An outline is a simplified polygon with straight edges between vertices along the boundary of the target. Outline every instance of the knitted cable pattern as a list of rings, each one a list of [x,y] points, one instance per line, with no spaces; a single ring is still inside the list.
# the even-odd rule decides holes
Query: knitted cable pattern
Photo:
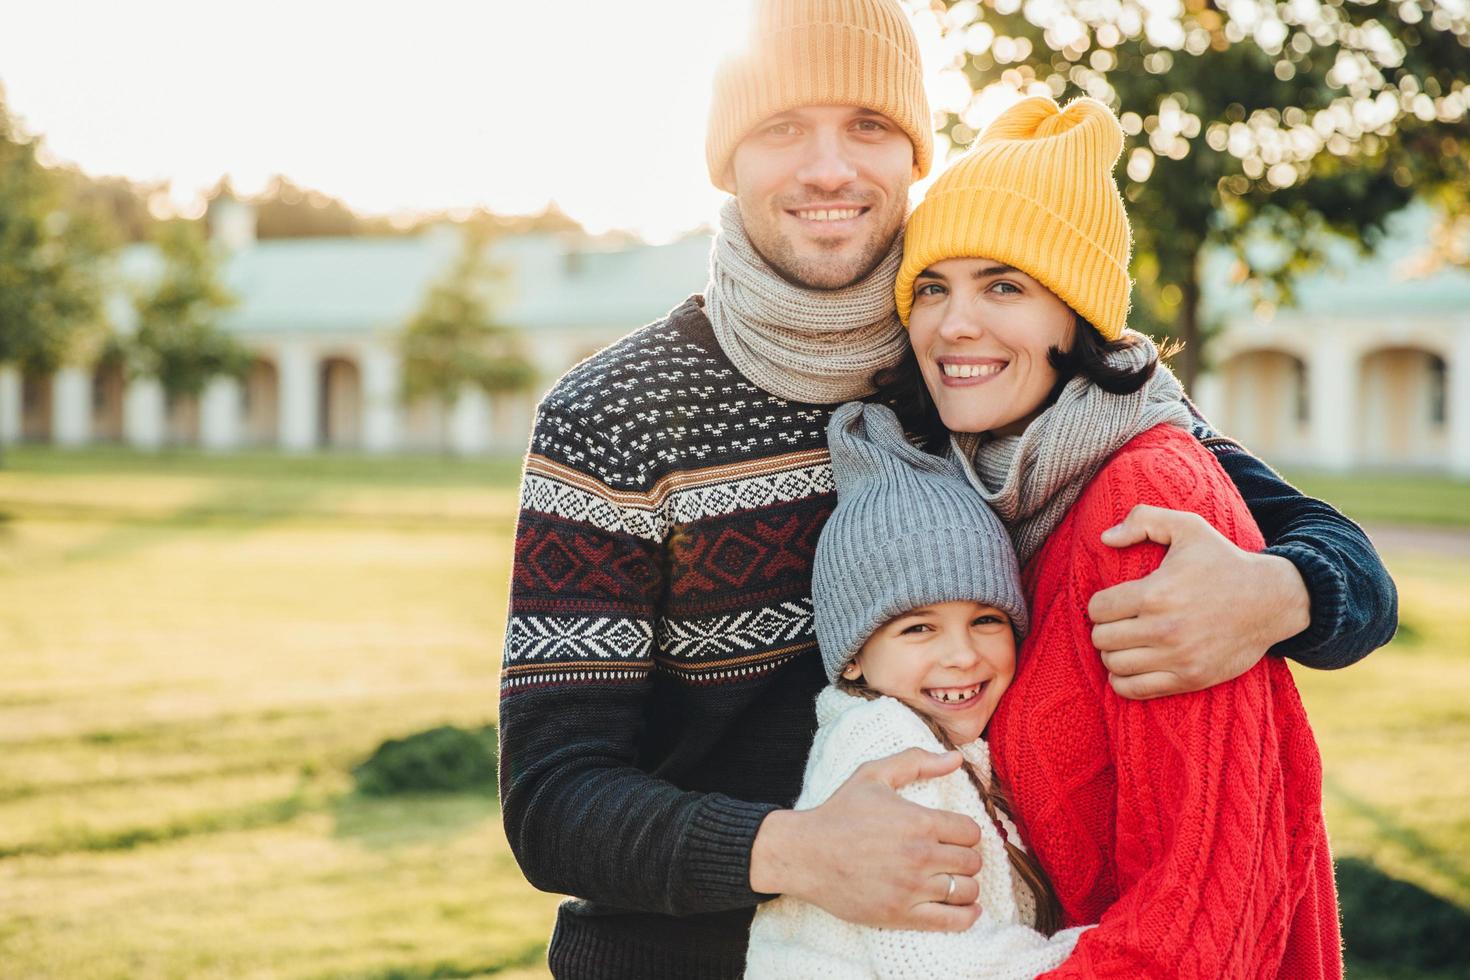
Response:
[[[1129,701],[1114,694],[1092,639],[1086,608],[1095,591],[1153,572],[1166,550],[1152,542],[1115,550],[1098,539],[1137,503],[1194,511],[1243,549],[1259,550],[1264,543],[1244,504],[1213,457],[1182,430],[1160,425],[1131,441],[1101,469],[1022,576],[1035,620],[1019,653],[1017,674],[988,728],[997,773],[1012,793],[1018,825],[1052,882],[1067,922],[1098,922],[1080,940],[1071,958],[1049,977],[1326,978],[1341,976],[1338,924],[1329,848],[1322,816],[1322,762],[1286,662],[1270,655],[1237,679],[1198,692],[1145,701]]]

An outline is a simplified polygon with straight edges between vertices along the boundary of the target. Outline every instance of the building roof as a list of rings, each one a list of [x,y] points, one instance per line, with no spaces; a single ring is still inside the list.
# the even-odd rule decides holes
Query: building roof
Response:
[[[429,287],[449,269],[461,246],[457,230],[444,225],[415,236],[290,239],[258,241],[227,256],[222,277],[241,302],[222,319],[226,329],[241,333],[288,331],[325,332],[395,329],[412,317]],[[706,284],[710,235],[702,232],[663,246],[600,247],[560,234],[539,233],[502,240],[491,248],[491,262],[506,272],[498,319],[529,332],[629,330],[658,318]],[[1405,267],[1425,249],[1435,213],[1418,204],[1391,219],[1388,236],[1372,256],[1363,257],[1346,240],[1329,243],[1330,267],[1298,280],[1295,316],[1344,317],[1458,314],[1470,309],[1470,271],[1446,267],[1425,278],[1410,278]],[[1204,310],[1207,318],[1236,322],[1253,316],[1253,296],[1230,280],[1231,257],[1218,254],[1205,263]],[[122,278],[136,285],[158,274],[160,256],[151,244],[125,248],[119,261]],[[125,294],[117,293],[108,308],[115,322],[127,329],[133,316]]]
[[[222,318],[223,327],[234,332],[391,330],[405,323],[416,311],[430,286],[447,273],[461,246],[454,229],[437,228],[415,236],[287,239],[259,241],[229,255],[222,264],[221,277],[240,302]],[[505,295],[496,316],[508,325],[531,331],[631,329],[658,318],[706,284],[709,236],[694,235],[667,245],[608,250],[578,244],[563,236],[540,234],[505,240],[491,247],[490,262],[505,271]],[[122,280],[137,285],[157,277],[161,267],[158,252],[151,244],[125,248],[118,262]],[[124,295],[114,296],[110,310],[116,322],[127,324],[133,319]]]
[[[1336,237],[1326,242],[1327,267],[1299,279],[1294,285],[1296,302],[1290,309],[1292,316],[1317,318],[1338,317],[1350,318],[1460,314],[1470,310],[1470,270],[1445,266],[1424,277],[1413,271],[1427,250],[1436,215],[1428,205],[1415,204],[1394,215],[1387,224],[1388,234],[1371,255],[1363,256],[1351,242]],[[1205,316],[1226,321],[1252,316],[1253,298],[1249,290],[1231,282],[1232,257],[1220,254],[1207,261],[1203,288]]]

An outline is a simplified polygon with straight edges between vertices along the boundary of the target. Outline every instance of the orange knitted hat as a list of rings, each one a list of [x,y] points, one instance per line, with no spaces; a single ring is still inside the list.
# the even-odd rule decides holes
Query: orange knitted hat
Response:
[[[734,193],[724,177],[736,146],[762,119],[804,105],[854,105],[883,114],[905,131],[914,147],[914,157],[921,176],[928,172],[932,156],[932,118],[925,93],[917,42],[906,15],[895,0],[756,0],[747,48],[723,62],[716,73],[706,136],[706,154],[710,177],[716,187]]]
[[[914,278],[927,267],[949,258],[983,257],[1009,264],[1041,282],[1111,341],[1122,334],[1129,309],[1131,229],[1112,171],[1123,147],[1123,134],[1113,111],[1091,98],[1079,98],[1062,109],[1049,97],[1028,97],[1006,111],[984,131],[974,149],[941,175],[911,216],[906,229],[903,261],[894,288],[899,318],[907,325],[912,306]]]

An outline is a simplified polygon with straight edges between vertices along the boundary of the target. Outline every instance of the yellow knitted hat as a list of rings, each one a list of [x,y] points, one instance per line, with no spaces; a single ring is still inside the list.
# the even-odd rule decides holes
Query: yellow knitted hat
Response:
[[[915,277],[931,265],[949,258],[983,257],[1009,264],[1041,282],[1111,341],[1122,334],[1129,309],[1131,229],[1112,172],[1122,148],[1122,130],[1109,108],[1091,98],[1079,98],[1062,109],[1048,97],[1029,97],[1007,110],[984,131],[975,148],[939,177],[910,218],[906,228],[903,259],[895,286],[897,308],[903,324],[908,325]]]
[[[706,155],[711,180],[718,188],[735,193],[724,177],[737,144],[764,118],[804,105],[854,105],[882,113],[905,131],[912,143],[920,176],[927,174],[932,156],[932,118],[925,94],[917,42],[907,18],[895,0],[755,0],[748,47],[721,64],[715,78],[706,139]]]

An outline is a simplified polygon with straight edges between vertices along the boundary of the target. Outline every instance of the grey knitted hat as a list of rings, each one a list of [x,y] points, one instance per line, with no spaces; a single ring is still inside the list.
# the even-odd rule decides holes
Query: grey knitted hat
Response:
[[[832,682],[878,627],[901,613],[933,603],[974,599],[1006,612],[1019,639],[1027,630],[1027,616],[1014,549],[1004,526],[969,484],[955,460],[929,455],[909,443],[895,414],[885,406],[850,401],[833,412],[827,432],[838,502],[816,545],[812,586],[816,634],[827,675]]]

